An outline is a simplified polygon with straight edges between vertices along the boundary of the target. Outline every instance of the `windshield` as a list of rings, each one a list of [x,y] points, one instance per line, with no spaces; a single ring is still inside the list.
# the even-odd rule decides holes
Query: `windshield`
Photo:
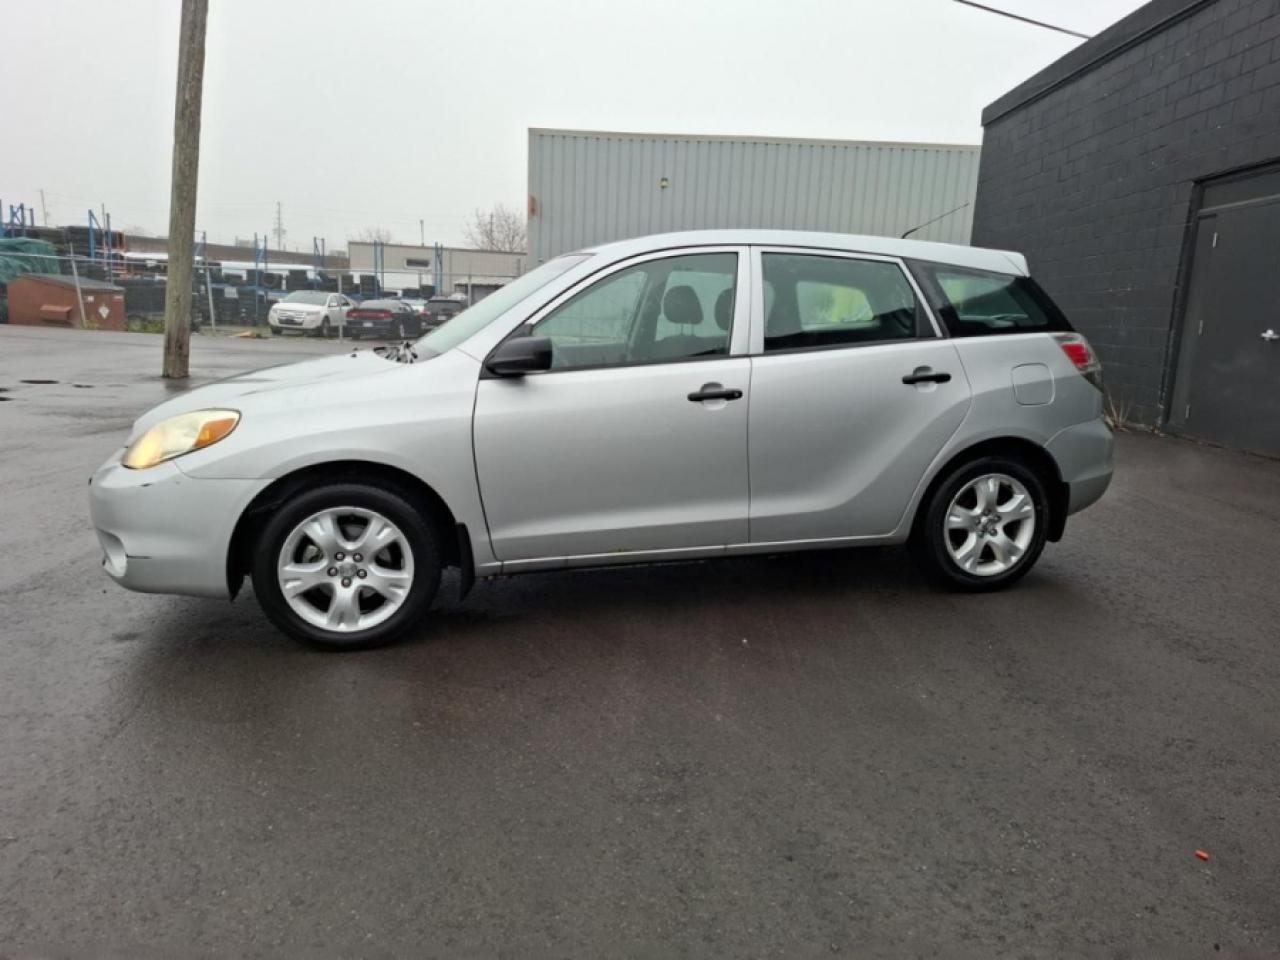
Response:
[[[444,325],[422,337],[415,345],[416,350],[430,356],[439,355],[463,342],[523,300],[588,257],[586,253],[555,258],[497,290],[473,306],[460,312]]]
[[[328,294],[320,291],[295,291],[290,293],[284,298],[282,302],[292,303],[325,304],[327,301]]]

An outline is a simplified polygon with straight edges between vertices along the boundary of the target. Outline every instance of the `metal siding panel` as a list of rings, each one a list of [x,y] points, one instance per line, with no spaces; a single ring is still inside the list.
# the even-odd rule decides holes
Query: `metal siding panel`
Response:
[[[538,199],[538,215],[531,220],[530,250],[540,261],[571,249],[659,231],[710,228],[775,227],[895,236],[973,198],[976,192],[979,148],[927,145],[757,140],[749,138],[686,137],[536,130],[529,132],[529,193]],[[972,205],[916,233],[919,238],[967,244],[973,224]],[[662,191],[657,184],[662,176],[669,176],[672,186]]]
[[[839,185],[839,199],[835,213],[836,218],[832,228],[838,231],[847,229],[845,225],[853,222],[853,211],[859,207],[861,194],[865,187],[865,177],[855,161],[856,157],[853,151],[841,151],[833,168],[833,174]]]
[[[944,186],[939,191],[937,200],[943,212],[959,205],[965,179],[963,157],[956,155],[957,162],[950,163],[945,171]],[[949,216],[930,228],[930,239],[955,242],[957,237],[964,236],[959,242],[967,242],[968,234],[962,230],[966,210],[971,210],[971,202],[970,207]]]
[[[921,214],[919,222],[941,216],[957,204],[951,200],[951,191],[955,185],[955,164],[946,164],[938,167],[934,174],[933,188],[930,193],[929,204]],[[949,221],[957,215],[953,214],[918,231],[917,235],[924,239],[937,239],[947,231]]]

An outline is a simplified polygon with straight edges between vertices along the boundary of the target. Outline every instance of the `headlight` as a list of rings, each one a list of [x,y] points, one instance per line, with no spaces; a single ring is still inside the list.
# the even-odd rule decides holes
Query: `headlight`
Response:
[[[228,436],[239,422],[240,415],[237,411],[224,409],[197,411],[169,418],[151,427],[128,447],[122,459],[123,466],[133,469],[142,469],[208,446]]]

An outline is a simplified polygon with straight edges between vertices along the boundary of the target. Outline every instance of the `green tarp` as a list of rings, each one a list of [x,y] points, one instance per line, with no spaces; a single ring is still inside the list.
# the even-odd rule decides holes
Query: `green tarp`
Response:
[[[15,277],[25,273],[58,274],[62,273],[60,261],[52,258],[56,253],[54,246],[46,241],[24,238],[0,238],[0,284],[6,284]]]

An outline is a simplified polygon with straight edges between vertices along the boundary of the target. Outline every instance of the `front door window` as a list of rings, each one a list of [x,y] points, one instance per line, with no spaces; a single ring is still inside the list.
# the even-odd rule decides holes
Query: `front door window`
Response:
[[[731,253],[706,253],[649,260],[610,274],[568,300],[537,323],[532,333],[553,340],[553,370],[680,361],[728,355],[738,255]]]

